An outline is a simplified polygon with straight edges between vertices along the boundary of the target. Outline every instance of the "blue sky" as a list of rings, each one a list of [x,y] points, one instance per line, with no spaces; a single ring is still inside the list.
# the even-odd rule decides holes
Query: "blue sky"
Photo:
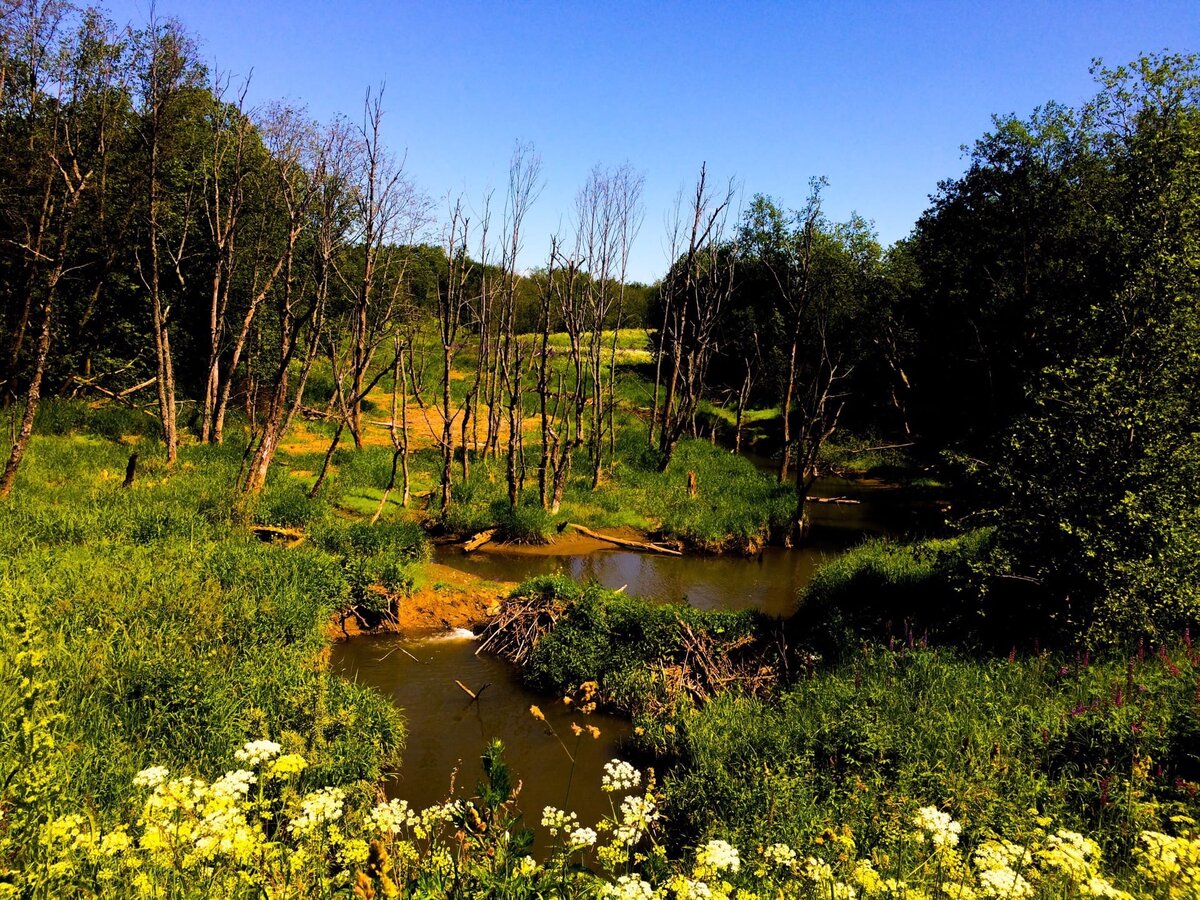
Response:
[[[963,172],[961,149],[988,129],[992,113],[1026,113],[1049,99],[1075,104],[1094,93],[1088,64],[1097,55],[1113,66],[1148,50],[1200,51],[1200,0],[1185,2],[740,2],[644,3],[568,2],[425,3],[300,0],[157,0],[158,15],[177,15],[198,36],[205,60],[241,76],[253,70],[251,100],[282,98],[304,103],[315,118],[360,114],[365,88],[386,81],[386,135],[419,185],[444,208],[448,193],[477,200],[490,188],[501,194],[514,141],[530,141],[542,157],[545,187],[528,221],[525,265],[539,264],[553,231],[568,228],[573,197],[593,165],[630,163],[645,176],[645,221],[631,261],[631,276],[651,281],[664,271],[663,221],[680,187],[693,181],[703,160],[717,179],[737,178],[744,202],[761,191],[790,207],[802,205],[810,176],[827,176],[826,211],[838,220],[855,211],[873,221],[885,245],[907,234],[940,180]],[[148,0],[103,3],[119,23],[144,21]]]

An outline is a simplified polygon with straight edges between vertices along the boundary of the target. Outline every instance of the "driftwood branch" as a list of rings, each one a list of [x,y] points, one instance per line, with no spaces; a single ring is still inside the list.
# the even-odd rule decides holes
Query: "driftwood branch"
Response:
[[[570,523],[569,527],[586,536],[623,547],[673,556],[684,556],[681,551],[658,544],[625,539],[600,533],[575,523]]]
[[[492,540],[496,533],[497,529],[489,529],[475,535],[463,544],[462,548],[464,553],[470,553]]]
[[[95,380],[82,378],[78,376],[71,376],[77,386],[76,392],[82,388],[87,388],[111,399],[130,405],[128,398],[133,394],[156,383],[158,377],[153,377],[129,388],[119,391],[113,391],[98,384]]]
[[[856,454],[893,449],[901,449],[915,446],[915,442],[899,443],[889,444],[853,449],[849,449],[842,451],[848,454]]]
[[[305,533],[300,529],[261,525],[255,525],[250,528],[261,540],[274,542],[279,541],[284,543],[288,546],[296,546],[305,540]]]

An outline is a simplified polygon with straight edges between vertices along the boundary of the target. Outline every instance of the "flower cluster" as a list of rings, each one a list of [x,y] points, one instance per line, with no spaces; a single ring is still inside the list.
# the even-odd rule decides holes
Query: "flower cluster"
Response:
[[[84,877],[125,891],[120,896],[168,896],[180,882],[202,884],[210,896],[248,897],[269,895],[269,878],[305,886],[297,896],[445,896],[474,877],[478,895],[594,896],[619,900],[801,900],[893,900],[1029,900],[1053,897],[1132,899],[1136,895],[1182,900],[1200,896],[1200,837],[1144,831],[1134,857],[1138,868],[1127,891],[1107,878],[1099,845],[1079,832],[1054,828],[1049,817],[1034,816],[1035,827],[1020,843],[995,837],[965,850],[962,826],[935,806],[920,807],[908,819],[917,830],[901,829],[895,843],[861,853],[849,828],[827,829],[804,855],[785,842],[757,848],[754,865],[745,865],[736,845],[715,837],[698,846],[690,870],[670,860],[657,838],[661,813],[651,777],[643,793],[625,795],[611,817],[587,828],[575,813],[547,805],[540,821],[555,840],[546,864],[539,864],[480,800],[453,800],[419,811],[397,798],[364,809],[352,806],[342,788],[328,787],[301,795],[287,779],[307,767],[302,756],[281,754],[272,742],[255,741],[238,752],[248,767],[233,769],[211,783],[158,766],[141,770],[133,781],[145,794],[138,823],[103,827],[90,814],[75,812],[49,820],[39,831],[52,876],[60,879],[46,896],[66,895]],[[643,773],[615,759],[605,767],[603,786],[643,787]]]
[[[792,868],[796,865],[798,857],[794,849],[784,843],[775,843],[764,848],[760,851],[764,861],[768,867]]]
[[[698,850],[696,857],[696,869],[716,873],[727,871],[734,874],[739,871],[741,863],[738,851],[727,842],[723,840],[711,840]]]
[[[242,762],[252,767],[256,767],[272,759],[279,754],[282,748],[280,744],[269,740],[247,741],[242,748],[235,752],[234,756],[237,761]]]
[[[399,835],[406,829],[411,829],[419,823],[419,816],[411,810],[407,801],[396,799],[379,804],[368,813],[368,822],[377,833]]]
[[[602,790],[611,793],[621,792],[635,789],[639,787],[641,782],[641,773],[630,763],[614,759],[604,765],[604,772],[601,779]]]
[[[154,789],[164,782],[169,775],[169,771],[166,767],[160,766],[152,766],[142,770],[134,777],[133,782],[134,786],[150,789]]]
[[[333,822],[343,816],[345,793],[341,788],[324,788],[305,796],[301,802],[299,813],[293,817],[288,827],[293,834],[306,835],[315,832],[320,826]]]
[[[269,778],[284,779],[296,776],[307,767],[307,761],[302,755],[293,753],[280,756],[270,762],[265,771],[265,775]]]
[[[948,814],[939,810],[934,806],[927,806],[919,809],[912,820],[919,830],[918,834],[923,839],[927,837],[935,847],[948,847],[952,848],[958,845],[961,832],[961,825]]]
[[[1138,872],[1147,880],[1159,887],[1165,887],[1171,899],[1200,896],[1200,836],[1174,837],[1157,832],[1145,831],[1140,835],[1139,846],[1136,852]]]
[[[624,798],[620,807],[620,819],[613,832],[613,842],[617,845],[632,846],[642,839],[652,826],[660,817],[655,800],[649,796],[643,797],[631,795]]]
[[[596,843],[598,835],[594,829],[586,827],[581,827],[573,830],[570,834],[567,841],[567,847],[571,850],[579,850],[591,847]]]
[[[541,822],[542,827],[547,829],[551,835],[557,835],[561,832],[565,833],[577,828],[579,824],[577,816],[574,812],[566,812],[552,806],[546,806],[543,811]]]
[[[637,875],[621,875],[616,882],[605,886],[600,896],[606,898],[613,898],[613,900],[654,900],[658,895],[652,885]]]

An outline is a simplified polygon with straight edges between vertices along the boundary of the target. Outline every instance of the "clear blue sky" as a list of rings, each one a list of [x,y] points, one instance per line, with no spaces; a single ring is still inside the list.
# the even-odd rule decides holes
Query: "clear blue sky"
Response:
[[[1200,51],[1200,2],[857,2],[608,3],[604,2],[363,2],[359,0],[158,0],[158,14],[177,16],[197,34],[206,60],[234,73],[253,73],[252,100],[285,98],[306,104],[314,118],[359,114],[365,88],[386,80],[387,138],[402,153],[416,182],[435,200],[454,192],[478,199],[491,187],[501,194],[514,141],[531,141],[543,159],[545,190],[528,219],[525,265],[539,264],[552,232],[567,225],[574,194],[593,165],[629,162],[646,176],[645,221],[631,262],[632,276],[651,281],[664,271],[663,220],[680,186],[693,181],[703,160],[716,178],[737,178],[745,201],[760,191],[791,207],[802,205],[810,175],[827,176],[826,211],[839,220],[856,211],[874,222],[885,245],[907,234],[940,180],[963,172],[961,147],[983,134],[993,113],[1027,113],[1050,98],[1073,105],[1093,94],[1088,62],[1097,55],[1113,66],[1148,50]],[[119,23],[144,21],[149,0],[115,0],[104,4]]]

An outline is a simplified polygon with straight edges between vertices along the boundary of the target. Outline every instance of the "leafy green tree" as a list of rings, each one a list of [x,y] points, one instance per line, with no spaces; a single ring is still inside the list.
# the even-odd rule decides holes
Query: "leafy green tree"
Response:
[[[917,425],[938,445],[952,448],[988,493],[981,504],[997,525],[1005,577],[1025,580],[1045,591],[1047,615],[1066,633],[1111,642],[1146,634],[1157,639],[1196,620],[1200,607],[1200,380],[1198,185],[1200,181],[1200,77],[1195,56],[1144,56],[1128,67],[1094,69],[1102,91],[1078,111],[1047,105],[1026,121],[1005,117],[976,145],[967,175],[943,186],[912,241],[922,283],[903,315],[916,326],[913,373]]]

